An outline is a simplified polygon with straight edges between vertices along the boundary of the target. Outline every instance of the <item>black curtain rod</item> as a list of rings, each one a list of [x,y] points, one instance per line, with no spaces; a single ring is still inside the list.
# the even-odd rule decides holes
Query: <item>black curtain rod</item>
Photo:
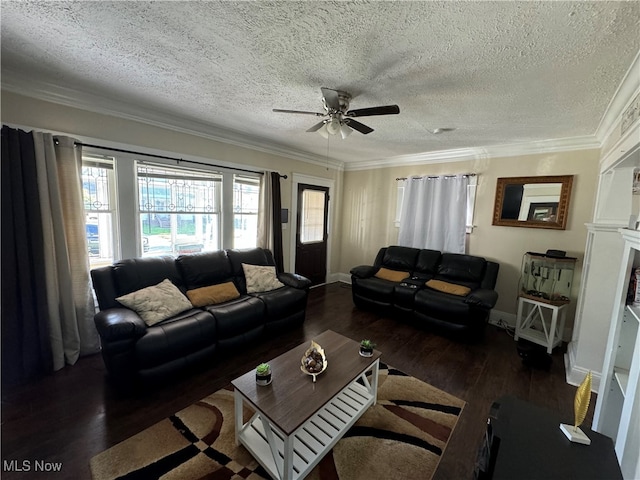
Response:
[[[232,170],[258,174],[262,175],[264,172],[234,167],[230,167],[212,164],[196,161],[160,155],[146,153],[129,150],[115,148],[78,142],[74,142],[74,146],[80,146],[84,147],[97,148],[122,153],[137,155],[141,155],[149,157],[174,161],[179,163],[183,162],[197,165],[229,169]],[[288,179],[288,176],[279,174],[280,178]]]
[[[434,179],[443,177],[446,178],[452,178],[457,176],[456,174],[452,174],[450,175],[428,176],[413,176],[409,178],[416,179],[427,178]],[[477,175],[473,173],[469,173],[467,174],[462,174],[463,177],[474,177]],[[398,177],[395,181],[405,180],[408,178],[406,177]]]

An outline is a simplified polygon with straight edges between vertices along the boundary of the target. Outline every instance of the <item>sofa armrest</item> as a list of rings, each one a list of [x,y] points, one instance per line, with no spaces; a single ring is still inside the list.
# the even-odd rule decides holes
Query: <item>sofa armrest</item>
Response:
[[[498,299],[498,295],[496,291],[487,289],[477,289],[468,294],[465,299],[465,303],[475,305],[486,309],[490,309],[494,307]]]
[[[284,284],[291,287],[299,289],[308,289],[311,285],[312,282],[307,278],[301,275],[293,273],[285,273],[287,272],[277,274],[278,279]]]
[[[358,278],[369,278],[375,275],[380,267],[364,265],[353,267],[350,271],[351,274]]]
[[[97,313],[94,318],[95,324],[102,341],[115,341],[129,339],[136,339],[144,335],[147,331],[147,327],[143,320],[133,311],[125,308],[111,308]]]

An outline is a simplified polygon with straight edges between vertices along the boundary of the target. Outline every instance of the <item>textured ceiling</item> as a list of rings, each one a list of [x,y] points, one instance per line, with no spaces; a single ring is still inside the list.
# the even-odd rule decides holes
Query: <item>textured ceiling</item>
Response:
[[[345,140],[330,137],[329,157],[346,162],[363,162],[436,151],[595,135],[609,103],[640,49],[640,2],[320,2],[142,2],[1,2],[2,87],[19,93],[56,96],[66,103],[92,104],[94,109],[161,121],[238,141],[246,136],[251,142],[321,157],[327,156],[327,139],[304,131],[318,121],[315,117],[271,112],[273,108],[322,111],[320,86],[344,90],[352,94],[351,109],[398,103],[401,114],[358,119],[376,130],[368,136],[355,132]],[[456,131],[435,135],[429,132],[438,127],[456,127]]]

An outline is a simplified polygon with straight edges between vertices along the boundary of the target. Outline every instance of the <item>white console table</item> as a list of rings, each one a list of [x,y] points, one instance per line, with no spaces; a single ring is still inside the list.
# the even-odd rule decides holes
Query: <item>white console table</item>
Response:
[[[523,297],[519,297],[516,325],[516,329],[514,339],[517,341],[520,337],[546,347],[547,353],[551,354],[553,349],[562,344],[562,334],[564,330],[566,313],[565,307],[569,304],[555,305]]]

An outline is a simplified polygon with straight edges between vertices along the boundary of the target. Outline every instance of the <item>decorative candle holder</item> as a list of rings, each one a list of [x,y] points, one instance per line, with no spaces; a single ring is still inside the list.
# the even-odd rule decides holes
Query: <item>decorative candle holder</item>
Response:
[[[311,340],[311,346],[305,353],[301,360],[301,369],[304,373],[313,377],[313,382],[316,383],[316,376],[324,372],[328,365],[325,353],[323,348],[315,342]]]

